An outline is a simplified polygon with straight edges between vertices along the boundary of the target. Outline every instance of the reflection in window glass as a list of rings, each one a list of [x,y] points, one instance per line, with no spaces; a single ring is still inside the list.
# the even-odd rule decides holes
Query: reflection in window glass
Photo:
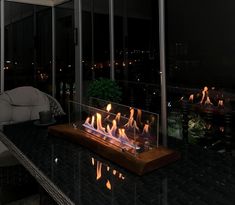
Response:
[[[110,57],[109,44],[109,0],[92,0],[90,1],[83,1],[83,12],[82,16],[83,22],[83,53],[83,72],[85,81],[93,79],[97,79],[101,77],[108,78],[110,77],[110,65],[109,61]]]
[[[168,100],[169,112],[168,121],[169,135],[181,138],[183,133],[188,136],[189,142],[198,144],[207,149],[212,149],[221,152],[229,151],[232,147],[232,134],[234,130],[232,126],[234,117],[235,100],[234,91],[234,60],[233,53],[234,31],[231,29],[233,24],[231,16],[234,14],[230,3],[226,5],[212,4],[206,1],[202,10],[199,2],[184,3],[183,7],[175,1],[167,1],[166,8],[167,17],[166,21],[167,39],[167,51],[166,58],[167,64]],[[200,9],[200,15],[197,14]]]
[[[114,16],[115,58],[115,78],[123,88],[123,99],[124,103],[154,111],[159,111],[159,107],[155,105],[159,102],[159,69],[158,34],[158,13],[157,2],[148,0],[149,1],[137,0],[139,1],[129,0],[115,0],[114,8],[115,18]]]
[[[75,94],[75,70],[74,61],[75,57],[74,42],[74,14],[73,1],[70,1],[55,7],[56,23],[55,22],[56,28],[56,84],[57,92],[56,94],[62,105],[66,108],[68,99],[73,99]]]
[[[49,7],[37,6],[26,4],[15,3],[6,1],[5,4],[5,90],[11,89],[20,86],[33,86],[39,88],[39,89],[49,93],[51,92],[51,10]]]
[[[36,20],[34,23],[34,25],[36,21],[36,31],[34,35],[35,40],[34,38],[35,43],[34,47],[35,51],[34,58],[34,68],[36,68],[36,87],[40,88],[40,89],[45,91],[51,93],[52,87],[51,89],[52,81],[52,24],[51,22],[52,16],[51,8],[46,8],[45,6],[45,8],[41,10],[36,13]]]

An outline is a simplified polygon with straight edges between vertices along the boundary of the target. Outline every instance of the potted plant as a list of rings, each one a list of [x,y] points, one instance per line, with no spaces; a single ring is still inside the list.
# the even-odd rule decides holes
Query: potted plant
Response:
[[[116,102],[120,102],[121,100],[121,93],[122,95],[121,89],[115,81],[109,79],[99,78],[99,79],[92,82],[88,87],[88,93],[87,91],[88,97],[93,97],[101,99],[108,101]]]
[[[191,114],[190,116],[189,114],[188,130],[189,142],[193,143],[197,143],[197,142],[199,139],[204,137],[205,135],[206,123],[200,116],[195,114]]]

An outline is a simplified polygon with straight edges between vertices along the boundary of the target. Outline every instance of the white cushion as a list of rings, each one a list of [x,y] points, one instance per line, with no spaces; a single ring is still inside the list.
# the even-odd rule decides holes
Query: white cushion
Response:
[[[31,108],[26,106],[12,106],[12,121],[16,122],[20,122],[27,121],[31,119]]]
[[[1,123],[3,124],[7,122],[12,120],[12,108],[10,104],[4,100],[3,101],[0,97],[0,125]]]
[[[11,101],[9,97],[6,93],[2,93],[1,95],[0,93],[0,101],[4,101],[8,103],[10,103],[10,101]]]
[[[48,98],[44,93],[37,89],[29,86],[24,86],[26,87],[20,87],[7,91],[1,95],[0,96],[0,125],[3,124],[7,124],[26,121],[31,120],[39,119],[39,112],[42,111],[46,110],[50,110],[50,106]]]
[[[12,105],[26,106],[43,105],[48,104],[49,106],[49,101],[47,97],[39,90],[33,87],[29,86],[23,86],[25,87],[20,87],[4,92],[9,96]]]

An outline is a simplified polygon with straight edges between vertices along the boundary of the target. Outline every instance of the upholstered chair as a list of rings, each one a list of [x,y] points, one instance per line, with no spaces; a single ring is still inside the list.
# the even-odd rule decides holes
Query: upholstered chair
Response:
[[[14,89],[6,91],[0,95],[0,133],[2,130],[4,125],[10,124],[39,119],[39,112],[41,111],[50,110],[53,116],[61,116],[66,115],[62,108],[59,102],[52,96],[41,91],[36,88],[29,86],[25,86],[23,87],[18,87]],[[13,194],[12,196],[8,196],[10,193],[15,192],[14,189],[19,189],[19,182],[24,182],[28,183],[35,179],[33,178],[10,152],[4,144],[0,141],[0,204],[3,204],[9,202],[9,198],[13,199]],[[11,190],[9,193],[9,189]]]

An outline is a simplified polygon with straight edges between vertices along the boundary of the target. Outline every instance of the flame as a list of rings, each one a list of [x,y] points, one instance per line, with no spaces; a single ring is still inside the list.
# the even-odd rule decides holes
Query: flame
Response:
[[[212,104],[209,97],[207,95],[205,103],[206,104],[212,105]]]
[[[97,160],[96,171],[96,179],[97,181],[102,178],[102,169],[103,163]],[[118,177],[119,180],[125,180],[125,178],[122,173],[118,171],[115,169],[113,169],[112,172],[113,175],[117,177]],[[110,181],[107,177],[104,176],[106,181],[105,186],[106,184],[106,188],[110,190],[112,189],[112,185]],[[96,159],[93,157],[91,157],[92,166],[93,164],[94,166]],[[104,164],[105,167],[106,165],[106,169],[108,173],[110,171],[110,167],[108,165]],[[104,180],[101,180],[101,184],[103,181]]]
[[[111,184],[109,180],[107,180],[106,185],[107,189],[111,190],[112,188]]]
[[[139,129],[135,120],[134,119],[133,126],[133,127],[139,131]]]
[[[113,136],[113,134],[112,133],[109,125],[107,125],[106,129],[109,135]]]
[[[224,127],[222,125],[220,128],[219,126],[219,130],[222,132],[224,132]]]
[[[220,108],[224,106],[224,104],[223,93],[216,91],[215,87],[211,87],[211,91],[206,85],[201,92],[193,95],[192,93],[189,98],[189,102],[193,102],[194,98],[195,97],[199,97],[201,93],[202,95],[200,100],[200,104],[208,105],[212,105],[220,107]],[[213,101],[217,101],[216,103],[213,103]],[[211,100],[212,98],[213,100],[212,102]]]
[[[114,120],[112,121],[113,125],[112,123],[112,127],[111,130],[108,124],[107,126],[107,131],[111,136],[115,136],[116,131],[117,129],[117,125],[116,120]]]
[[[206,129],[209,130],[213,127],[212,126],[209,122],[207,125],[206,123]]]
[[[92,156],[91,160],[92,158],[92,164],[94,167],[95,161],[95,160]]]
[[[109,113],[112,107],[111,103],[110,105],[109,103],[106,108],[107,112]],[[109,119],[110,115],[106,115],[108,116],[104,119],[106,120]]]
[[[140,149],[140,147],[135,145],[132,140],[129,139],[125,132],[125,129],[123,128],[120,129],[118,123],[119,122],[121,117],[121,112],[117,113],[115,118],[112,122],[112,128],[110,124],[111,119],[107,120],[107,116],[106,118],[99,113],[97,113],[90,118],[87,118],[83,125],[88,131],[89,132],[96,133],[100,136],[101,136],[105,139],[109,139],[109,143],[110,142],[119,146],[124,145],[132,149]],[[135,134],[135,130],[136,130],[140,131],[135,120],[134,119],[134,108],[130,108],[130,117],[128,121],[124,127],[129,127],[133,129],[134,129],[134,136]],[[111,105],[107,107],[109,107],[112,105],[110,104]],[[141,113],[141,111],[138,112]],[[105,127],[102,126],[105,125]]]
[[[141,119],[142,117],[142,110],[141,109],[137,109],[137,119],[136,120],[139,125],[142,125]]]
[[[132,108],[130,108],[130,116],[128,120],[128,121],[124,126],[128,128],[133,126],[134,116],[134,109]]]
[[[99,180],[102,176],[102,170],[101,172],[102,168],[102,163],[98,161],[97,160],[97,164],[96,175],[97,175],[96,180]]]
[[[130,117],[128,121],[124,126],[128,128],[133,127],[133,123],[134,121],[133,117]]]
[[[130,108],[130,116],[128,122],[123,126],[129,128],[133,128],[139,130],[138,126],[137,125],[135,120],[134,119],[134,109],[132,108]]]
[[[94,127],[95,117],[93,114],[91,122],[91,126]]]
[[[207,100],[208,92],[208,88],[209,87],[205,86],[202,92],[202,97],[200,103],[202,104],[204,100]]]
[[[222,106],[221,107],[224,105],[223,100],[219,100],[218,102],[218,106]]]
[[[102,131],[103,131],[104,133],[105,129],[102,125],[102,117],[100,113],[96,113],[97,119],[97,130]]]
[[[143,130],[143,135],[144,133],[147,134],[149,133],[149,124],[145,124]]]
[[[110,104],[108,104],[106,108],[106,109],[109,113],[112,108],[112,105]]]
[[[95,118],[96,117],[92,116],[91,123],[90,122],[90,117],[87,117],[85,123],[83,123],[91,126],[94,127],[94,122]]]
[[[116,115],[115,120],[119,123],[121,117],[121,113],[119,111]]]
[[[132,108],[130,108],[130,118],[133,118],[134,116],[134,109]]]
[[[126,134],[125,131],[125,129],[121,128],[118,129],[119,134],[119,138],[123,139],[127,141],[129,141],[129,139]]]
[[[194,95],[192,93],[189,97],[189,101],[192,102],[193,102],[194,98]]]
[[[90,117],[87,117],[85,123],[88,124],[89,124],[90,120]]]

